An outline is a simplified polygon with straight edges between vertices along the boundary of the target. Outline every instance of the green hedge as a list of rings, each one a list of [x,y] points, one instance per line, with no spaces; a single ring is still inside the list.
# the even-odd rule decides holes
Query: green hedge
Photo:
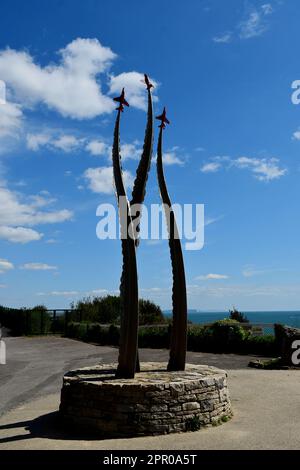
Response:
[[[30,335],[42,334],[46,334],[50,332],[51,323],[51,319],[45,307],[41,305],[42,306],[37,306],[31,309],[13,309],[0,306],[0,324],[8,328],[13,336]]]
[[[100,325],[99,323],[77,322],[69,322],[66,329],[66,336],[71,338],[78,339],[84,341],[95,343],[102,345],[113,345],[118,346],[119,342],[119,328],[113,325],[107,326]]]
[[[242,352],[246,354],[260,355],[268,357],[277,357],[280,353],[276,343],[275,337],[271,335],[255,336],[250,335],[243,344],[242,343],[243,348]]]
[[[278,352],[274,336],[268,335],[258,337],[252,336],[251,332],[245,331],[237,321],[231,320],[221,320],[209,326],[193,325],[189,325],[187,343],[187,350],[198,352],[228,353],[249,354],[260,355],[270,357],[278,356]],[[69,322],[66,334],[69,337],[96,343],[102,345],[112,345],[117,346],[119,342],[119,327],[112,325],[110,327],[102,326],[97,323],[89,323]],[[156,348],[169,348],[171,328],[168,324],[161,326],[153,326],[149,327],[141,326],[139,330],[139,347]]]
[[[160,349],[164,348],[168,348],[170,343],[170,325],[163,325],[165,326],[157,327],[153,326],[149,327],[143,327],[143,326],[139,328],[139,339],[138,339],[140,347],[149,348],[156,348]]]

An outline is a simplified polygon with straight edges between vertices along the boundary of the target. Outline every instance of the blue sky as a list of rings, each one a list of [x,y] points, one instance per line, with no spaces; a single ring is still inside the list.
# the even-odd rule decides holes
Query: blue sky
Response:
[[[297,0],[225,0],[190,0],[186,2],[157,1],[101,2],[94,0],[26,1],[2,0],[1,17],[5,19],[0,29],[0,77],[7,85],[7,103],[0,107],[0,303],[13,306],[29,306],[39,303],[61,308],[84,296],[116,292],[119,285],[121,257],[119,241],[96,239],[97,204],[116,201],[111,184],[110,146],[115,115],[111,98],[125,86],[130,107],[123,115],[121,141],[128,186],[135,172],[145,125],[145,91],[139,75],[147,72],[155,84],[155,109],[158,113],[166,104],[171,124],[165,132],[165,171],[173,203],[205,203],[205,247],[199,251],[184,251],[189,307],[205,310],[226,310],[233,305],[244,310],[299,309],[300,288],[299,247],[300,223],[299,213],[300,187],[300,107],[291,102],[292,82],[300,78],[298,53],[300,9]],[[143,240],[138,252],[140,295],[158,302],[164,308],[171,308],[169,251],[167,241],[153,244]],[[160,202],[155,175],[154,158],[145,200],[147,204]]]

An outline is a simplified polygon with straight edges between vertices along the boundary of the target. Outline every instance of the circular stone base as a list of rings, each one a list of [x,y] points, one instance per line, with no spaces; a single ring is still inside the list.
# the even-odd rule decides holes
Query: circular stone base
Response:
[[[71,371],[64,376],[61,396],[60,413],[65,422],[81,428],[92,430],[105,437],[121,437],[164,434],[197,430],[201,427],[226,421],[232,414],[225,372],[214,367],[188,364],[185,371],[175,372],[166,371],[166,365],[162,363],[141,363],[141,372],[136,374],[134,379],[115,379],[116,364],[104,365],[99,365]]]

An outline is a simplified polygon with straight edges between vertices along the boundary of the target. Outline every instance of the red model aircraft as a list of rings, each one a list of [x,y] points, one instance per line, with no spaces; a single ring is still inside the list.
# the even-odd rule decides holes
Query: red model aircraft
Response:
[[[123,87],[121,95],[119,97],[113,98],[113,100],[121,104],[115,109],[123,112],[124,108],[124,105],[128,107],[129,107],[129,103],[125,100],[125,92]]]
[[[147,87],[147,90],[150,90],[153,86],[154,88],[153,84],[151,84],[147,75],[148,74],[144,74],[144,81]]]
[[[156,117],[156,119],[160,120],[161,121],[161,125],[159,127],[163,129],[166,127],[165,123],[170,124],[170,121],[167,119],[166,114],[166,110],[164,106],[163,112],[162,114]]]

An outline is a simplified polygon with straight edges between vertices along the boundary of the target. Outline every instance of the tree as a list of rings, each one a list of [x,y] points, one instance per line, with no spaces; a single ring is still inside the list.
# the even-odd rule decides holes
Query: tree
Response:
[[[139,320],[141,325],[147,325],[164,323],[167,321],[164,317],[160,307],[152,302],[148,300],[140,299],[139,302]]]
[[[242,313],[238,311],[234,306],[232,310],[229,310],[230,318],[231,320],[235,320],[241,323],[249,323],[249,321],[247,317]]]

